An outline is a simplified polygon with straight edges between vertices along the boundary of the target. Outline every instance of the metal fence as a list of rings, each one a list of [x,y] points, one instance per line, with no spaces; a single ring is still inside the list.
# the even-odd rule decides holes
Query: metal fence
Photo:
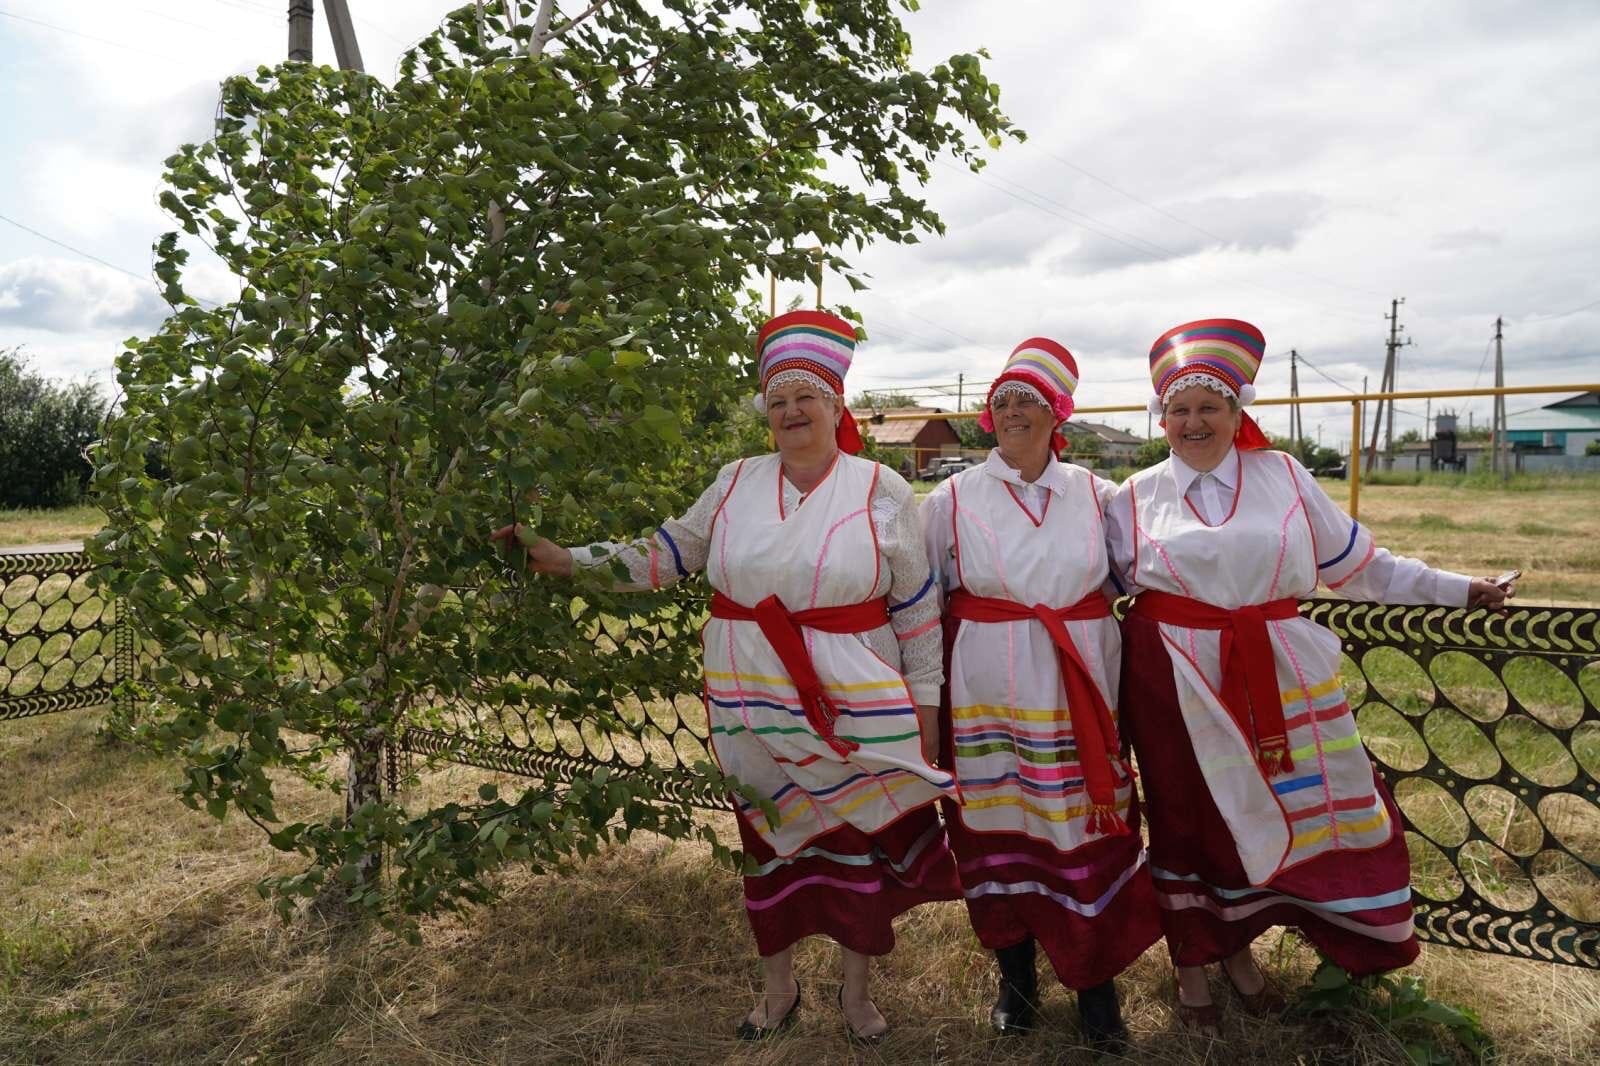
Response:
[[[1418,933],[1425,941],[1600,970],[1600,611],[1521,607],[1500,615],[1432,607],[1402,607],[1316,599],[1301,610],[1339,636],[1345,649],[1345,683],[1369,750],[1396,797],[1411,847]],[[108,703],[116,681],[134,672],[132,635],[89,585],[87,560],[74,552],[0,554],[0,720]],[[617,731],[548,719],[522,708],[472,706],[445,708],[440,728],[408,731],[390,753],[390,781],[413,754],[561,783],[605,765],[618,774],[708,760],[709,723],[697,693],[681,692],[650,702],[616,707]],[[692,790],[680,797],[708,809],[726,807],[725,797],[709,790]],[[619,644],[658,638],[619,627],[608,637]]]
[[[130,630],[120,621],[115,603],[107,601],[91,584],[91,564],[78,551],[0,551],[0,721],[111,703],[118,679],[131,676],[133,648]]]

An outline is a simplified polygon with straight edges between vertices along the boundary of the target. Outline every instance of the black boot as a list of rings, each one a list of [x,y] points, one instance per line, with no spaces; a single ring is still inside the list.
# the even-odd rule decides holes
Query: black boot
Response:
[[[995,952],[1000,972],[999,993],[990,1015],[991,1023],[997,1032],[1006,1035],[1030,1034],[1037,1027],[1037,978],[1035,960],[1035,941],[1030,937],[1019,943]]]
[[[1114,982],[1109,980],[1098,985],[1077,992],[1078,1009],[1083,1033],[1089,1045],[1099,1053],[1126,1054],[1130,1049],[1128,1032],[1121,1016],[1118,996]]]

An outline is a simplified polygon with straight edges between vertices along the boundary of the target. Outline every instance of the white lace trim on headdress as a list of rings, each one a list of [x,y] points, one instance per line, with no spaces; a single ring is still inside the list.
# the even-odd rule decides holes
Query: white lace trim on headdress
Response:
[[[1215,375],[1201,372],[1180,375],[1169,384],[1163,396],[1152,397],[1148,405],[1150,411],[1156,415],[1164,415],[1166,397],[1184,389],[1197,386],[1205,388],[1218,394],[1236,400],[1241,407],[1249,406],[1257,396],[1253,384],[1247,383],[1237,392]]]
[[[798,382],[803,382],[811,385],[826,394],[837,399],[837,395],[831,386],[819,376],[805,369],[793,368],[780,371],[772,376],[766,384],[764,392],[753,397],[752,404],[758,412],[765,413],[766,405],[766,395],[776,388]]]
[[[1040,405],[1046,407],[1051,406],[1039,389],[1026,382],[1013,379],[1002,382],[996,387],[989,400],[991,407],[995,401],[1005,396],[1013,394],[1021,394],[1030,398]]]

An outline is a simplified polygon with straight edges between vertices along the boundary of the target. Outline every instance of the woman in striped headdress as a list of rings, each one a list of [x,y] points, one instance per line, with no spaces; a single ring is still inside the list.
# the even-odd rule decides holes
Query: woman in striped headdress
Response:
[[[1250,956],[1251,940],[1272,925],[1293,926],[1331,960],[1356,975],[1395,969],[1415,958],[1407,850],[1392,801],[1364,751],[1339,678],[1340,645],[1332,633],[1298,614],[1298,603],[1321,584],[1342,595],[1387,602],[1499,608],[1512,590],[1390,554],[1329,498],[1294,457],[1274,450],[1243,407],[1251,402],[1265,339],[1256,327],[1236,319],[1207,319],[1169,329],[1150,349],[1153,403],[1172,449],[1169,459],[1125,481],[1107,514],[1113,578],[1137,599],[1124,624],[1123,710],[1144,787],[1150,831],[1150,863],[1169,951],[1178,972],[1178,1015],[1191,1028],[1215,1033],[1220,1020],[1203,967],[1218,961],[1246,1011],[1267,1015],[1284,1006]]]
[[[843,977],[839,999],[849,1037],[876,1042],[888,1027],[868,994],[868,958],[892,950],[894,918],[919,902],[959,898],[955,870],[934,801],[957,794],[951,774],[933,767],[941,671],[939,621],[911,488],[895,471],[856,456],[863,445],[844,401],[843,382],[857,341],[851,325],[825,312],[795,311],[767,322],[756,340],[762,387],[755,404],[766,416],[779,451],[726,465],[684,516],[665,522],[654,536],[628,545],[596,544],[570,550],[538,538],[527,551],[530,569],[555,575],[623,559],[635,589],[661,588],[704,568],[714,592],[709,620],[702,634],[711,746],[723,770],[769,799],[776,815],[736,798],[741,845],[754,866],[744,877],[745,904],[763,966],[765,992],[736,1031],[743,1039],[763,1039],[789,1026],[802,1000],[792,967],[793,944],[811,933],[829,936],[843,947]],[[512,543],[518,530],[507,526],[493,535]]]
[[[1042,946],[1060,982],[1076,991],[1083,1032],[1090,1044],[1110,1051],[1127,1041],[1113,979],[1161,935],[1139,830],[1137,802],[1115,724],[1121,641],[1102,587],[1109,578],[1103,512],[1115,485],[1055,456],[1066,443],[1057,428],[1071,415],[1078,371],[1070,351],[1045,337],[1019,344],[990,389],[981,423],[999,442],[983,465],[959,472],[934,490],[922,505],[929,564],[947,597],[948,677],[943,765],[954,768],[964,803],[946,805],[946,819],[970,918],[981,943],[997,955],[1001,988],[990,1019],[1000,1033],[1029,1033],[1036,1025],[1036,945]]]

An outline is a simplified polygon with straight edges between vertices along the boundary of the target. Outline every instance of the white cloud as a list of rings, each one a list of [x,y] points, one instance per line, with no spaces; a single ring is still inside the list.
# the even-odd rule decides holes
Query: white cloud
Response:
[[[167,311],[153,284],[140,281],[96,264],[64,259],[27,258],[0,265],[0,326],[66,334],[114,329],[126,331],[150,330],[160,323]]]

